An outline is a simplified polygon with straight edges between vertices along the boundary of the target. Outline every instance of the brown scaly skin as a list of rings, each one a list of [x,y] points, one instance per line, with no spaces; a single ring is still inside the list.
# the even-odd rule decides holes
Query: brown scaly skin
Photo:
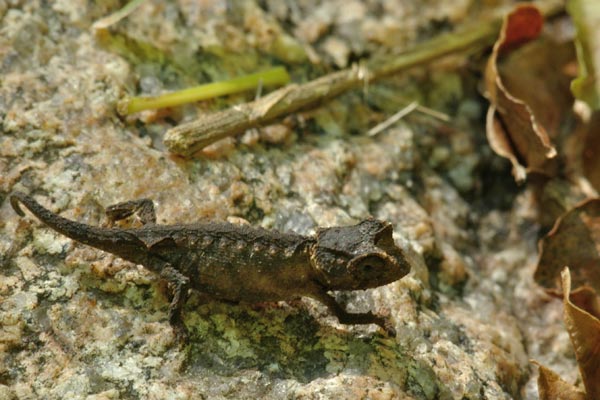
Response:
[[[18,214],[24,216],[20,203],[51,228],[74,240],[116,255],[133,263],[140,264],[159,275],[168,282],[173,295],[169,310],[169,320],[175,328],[182,329],[181,309],[187,298],[189,289],[194,289],[213,298],[232,301],[255,302],[289,300],[303,296],[311,297],[325,304],[342,324],[378,324],[388,335],[395,336],[395,330],[386,318],[370,313],[347,313],[328,292],[332,290],[361,290],[381,286],[398,280],[409,272],[410,267],[402,251],[392,240],[392,224],[369,218],[353,226],[322,228],[313,237],[221,222],[209,222],[181,225],[157,225],[152,200],[145,199],[120,203],[107,208],[108,219],[112,222],[137,213],[145,224],[141,227],[128,229],[95,227],[66,219],[44,208],[30,196],[16,191],[10,198],[11,205]]]

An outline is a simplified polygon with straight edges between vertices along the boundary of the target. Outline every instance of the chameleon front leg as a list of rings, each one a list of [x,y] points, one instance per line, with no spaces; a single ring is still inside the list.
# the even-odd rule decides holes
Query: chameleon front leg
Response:
[[[140,219],[140,220],[143,225],[156,223],[156,215],[153,201],[149,199],[140,199],[118,203],[107,207],[105,211],[111,225],[115,222],[126,218],[136,213]]]
[[[342,324],[375,324],[381,327],[389,337],[396,337],[396,332],[390,321],[384,317],[376,315],[371,312],[363,313],[349,313],[336,301],[334,297],[327,293],[325,290],[320,289],[313,292],[310,296],[325,304],[333,315],[334,314]]]
[[[181,314],[182,309],[188,297],[190,284],[189,278],[185,276],[168,264],[161,269],[160,277],[166,280],[169,285],[172,292],[172,298],[169,307],[168,315],[169,321],[175,332],[178,337],[185,338],[186,334],[186,331]]]

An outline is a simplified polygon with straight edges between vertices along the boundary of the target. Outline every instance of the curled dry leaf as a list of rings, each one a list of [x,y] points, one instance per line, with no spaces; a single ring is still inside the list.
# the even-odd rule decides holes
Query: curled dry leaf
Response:
[[[563,74],[562,68],[573,55],[572,46],[559,45],[546,38],[526,46],[522,45],[540,36],[543,24],[543,17],[537,8],[531,5],[523,5],[518,7],[506,17],[499,38],[495,44],[486,68],[485,81],[486,95],[490,102],[486,124],[486,133],[491,147],[499,155],[509,159],[513,166],[513,175],[517,181],[523,181],[528,173],[533,171],[546,174],[552,174],[555,167],[553,161],[557,153],[549,138],[556,133],[572,103],[572,98],[569,93],[568,77]]]
[[[560,271],[568,264],[573,272],[573,281],[576,287],[588,285],[600,293],[600,197],[584,201],[560,217],[556,222],[553,228],[540,243],[540,256],[534,277],[538,284],[547,288],[557,288]]]
[[[600,399],[600,320],[599,320],[587,312],[574,305],[570,300],[571,278],[569,269],[565,268],[561,274],[564,298],[563,297],[564,309],[564,320],[572,342],[588,399]]]
[[[569,296],[571,303],[592,315],[596,318],[600,320],[600,298],[594,289],[589,286],[581,286],[571,291]],[[565,296],[562,290],[549,289],[545,291],[552,296],[561,299]]]
[[[538,387],[540,400],[585,400],[585,394],[569,383],[561,379],[559,375],[535,361],[531,361],[539,367]]]

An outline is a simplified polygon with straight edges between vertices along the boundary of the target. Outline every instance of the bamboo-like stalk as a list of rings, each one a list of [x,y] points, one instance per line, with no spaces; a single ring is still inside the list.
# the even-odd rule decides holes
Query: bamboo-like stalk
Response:
[[[188,157],[218,140],[243,132],[248,129],[271,122],[295,111],[315,106],[350,89],[356,88],[387,76],[450,54],[492,45],[501,27],[502,18],[498,17],[486,22],[455,32],[445,34],[418,45],[400,54],[383,59],[375,59],[351,68],[329,74],[315,80],[302,84],[291,84],[254,101],[234,106],[224,110],[204,115],[194,121],[179,125],[167,131],[164,138],[165,145],[172,153]],[[562,2],[545,2],[536,4],[547,18],[565,11]]]

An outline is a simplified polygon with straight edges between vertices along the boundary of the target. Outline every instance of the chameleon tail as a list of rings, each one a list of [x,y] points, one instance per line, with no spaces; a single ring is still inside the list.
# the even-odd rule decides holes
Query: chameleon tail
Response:
[[[20,192],[13,192],[10,197],[10,203],[16,213],[21,216],[25,216],[19,204],[23,205],[45,224],[51,228],[72,239],[93,247],[110,252],[119,253],[116,249],[126,246],[131,246],[136,247],[141,246],[145,247],[143,243],[133,235],[121,230],[91,226],[64,218],[52,212],[41,205],[30,196]]]

